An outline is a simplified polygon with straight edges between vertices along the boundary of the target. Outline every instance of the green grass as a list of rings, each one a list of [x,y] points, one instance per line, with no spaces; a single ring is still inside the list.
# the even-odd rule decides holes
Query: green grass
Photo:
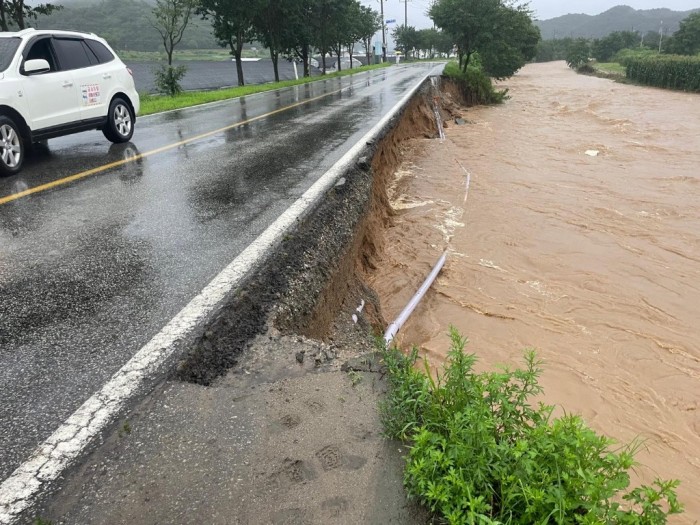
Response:
[[[391,389],[380,407],[386,435],[407,441],[411,444],[404,475],[404,483],[409,496],[419,500],[446,522],[455,525],[527,525],[538,524],[661,525],[666,523],[668,515],[683,512],[676,495],[677,480],[655,480],[653,485],[630,488],[629,470],[635,466],[634,455],[642,444],[639,440],[628,445],[619,445],[589,428],[578,415],[568,414],[558,418],[551,417],[555,407],[532,401],[544,393],[538,381],[543,369],[533,350],[525,354],[525,367],[521,369],[500,368],[493,372],[475,373],[476,355],[463,352],[467,340],[451,329],[452,346],[443,373],[433,378],[426,362],[426,374],[416,369],[417,349],[407,356],[395,349],[383,352]]]
[[[312,77],[258,85],[252,85],[209,91],[187,92],[172,97],[146,94],[141,96],[141,109],[139,114],[142,116],[176,109],[180,109],[197,105],[229,99],[301,84],[338,77],[390,66],[392,64],[384,63],[331,73],[324,76]]]
[[[606,73],[619,74],[623,76],[626,74],[626,68],[622,65],[618,63],[612,62],[610,63],[597,63],[592,66],[596,69]]]

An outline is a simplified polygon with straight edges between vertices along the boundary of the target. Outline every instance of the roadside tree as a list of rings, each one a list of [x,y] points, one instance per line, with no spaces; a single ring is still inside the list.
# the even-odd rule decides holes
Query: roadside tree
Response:
[[[536,56],[538,43],[541,37],[539,28],[533,24],[530,11],[525,7],[510,7],[504,6],[493,22],[493,34],[497,36],[489,41],[485,41],[479,51],[481,62],[484,70],[489,76],[499,79],[510,77]]]
[[[447,57],[453,52],[454,48],[454,41],[452,36],[446,32],[441,30],[437,32],[435,43],[434,42],[435,50],[439,56]]]
[[[460,69],[465,72],[476,52],[496,36],[492,31],[494,22],[502,5],[500,0],[439,0],[432,5],[429,11],[429,15],[437,26],[452,36],[457,48]]]
[[[348,51],[350,59],[350,68],[353,69],[353,56],[355,44],[363,39],[365,29],[363,26],[363,13],[362,6],[358,0],[351,0],[348,5],[348,10],[347,14],[349,18],[349,23],[347,24],[345,32],[341,39]],[[340,53],[338,55],[340,61]],[[338,68],[340,70],[340,62]]]
[[[25,0],[0,0],[0,30],[5,31],[9,31],[16,26],[19,30],[27,28],[28,21],[36,20],[38,15],[49,15],[54,12],[63,8],[61,5],[46,3],[37,4],[32,6],[25,4]]]
[[[303,74],[305,78],[310,76],[309,62],[313,46],[313,38],[314,32],[310,21],[314,15],[316,0],[285,0],[285,21],[286,26],[285,35],[286,48],[285,53],[288,53],[289,57],[299,59],[303,64]]]
[[[341,69],[341,58],[343,49],[356,32],[354,28],[355,22],[354,9],[357,3],[355,0],[351,0],[340,3],[336,6],[336,14],[331,29],[332,37],[331,50],[337,57],[336,67],[339,72]]]
[[[431,28],[427,29],[422,29],[418,31],[419,49],[424,53],[426,57],[432,58],[435,56],[436,50],[440,37],[440,32],[436,29]]]
[[[152,11],[152,17],[150,22],[159,34],[166,53],[168,66],[172,66],[172,61],[174,49],[181,41],[185,31],[190,21],[196,0],[156,0],[156,4]]]
[[[375,33],[382,29],[382,20],[380,14],[376,11],[368,7],[360,5],[361,13],[360,26],[361,38],[365,51],[368,66],[371,62],[372,52],[372,39]]]
[[[412,26],[397,26],[392,32],[392,36],[396,44],[396,48],[400,50],[408,59],[409,53],[412,53],[415,59],[415,50],[421,48],[421,37],[419,32]]]
[[[198,6],[196,10],[204,19],[209,19],[212,25],[215,38],[221,47],[228,47],[235,59],[239,86],[244,86],[244,78],[242,64],[242,55],[243,45],[253,39],[254,35],[253,20],[256,6],[255,2],[235,0],[199,0]]]
[[[256,39],[263,43],[263,45],[269,49],[270,56],[273,66],[275,82],[279,82],[279,72],[278,63],[280,54],[288,54],[290,45],[289,26],[287,22],[288,15],[294,8],[293,1],[283,0],[258,0],[254,15],[252,21]]]
[[[190,21],[192,12],[195,4],[195,0],[157,0],[152,12],[151,24],[159,34],[167,56],[167,66],[163,66],[155,71],[156,84],[160,90],[172,96],[181,92],[180,82],[186,71],[186,66],[172,67],[172,60],[175,47],[179,44]]]
[[[460,68],[465,73],[474,55],[478,52],[485,71],[491,75],[501,78],[511,76],[529,60],[534,58],[540,37],[539,31],[533,23],[529,8],[508,0],[437,0],[430,9],[429,14],[437,26],[451,36],[457,48]]]
[[[321,67],[324,75],[326,72],[326,57],[333,49],[334,45],[338,40],[338,35],[339,31],[338,26],[342,21],[342,17],[346,7],[346,0],[314,0],[313,16],[309,22],[312,29],[312,43],[318,50],[321,56]]]

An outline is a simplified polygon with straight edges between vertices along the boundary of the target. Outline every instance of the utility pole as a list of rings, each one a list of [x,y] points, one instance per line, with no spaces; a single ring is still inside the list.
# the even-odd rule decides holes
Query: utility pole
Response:
[[[406,28],[408,27],[407,16],[407,9],[408,1],[410,0],[399,0],[399,2],[403,2],[405,5],[405,11],[404,28]]]
[[[663,33],[663,21],[661,21],[660,29],[659,34],[660,34],[659,43],[659,48],[658,50],[660,54],[662,49]]]
[[[385,22],[383,4],[383,0],[380,0],[381,17],[382,23],[382,62],[387,62],[387,50],[386,39]]]

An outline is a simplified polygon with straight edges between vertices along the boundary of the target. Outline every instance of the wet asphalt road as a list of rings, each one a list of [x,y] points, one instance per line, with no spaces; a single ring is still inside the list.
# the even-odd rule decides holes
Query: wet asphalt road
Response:
[[[0,180],[0,198],[98,166],[183,141],[315,97],[323,98],[116,167],[59,187],[0,205],[0,479],[4,479],[62,422],[163,327],[186,304],[382,117],[416,82],[430,65],[391,68],[249,97],[243,99],[138,119],[132,143],[112,146],[98,131],[53,140],[29,158],[21,174]]]

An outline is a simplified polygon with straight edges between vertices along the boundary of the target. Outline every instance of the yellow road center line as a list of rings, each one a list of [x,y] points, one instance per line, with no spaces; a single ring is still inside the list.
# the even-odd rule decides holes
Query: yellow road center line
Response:
[[[80,172],[70,176],[47,183],[10,195],[0,198],[0,205],[14,201],[30,195],[48,190],[98,173],[160,153],[218,134],[222,132],[254,122],[294,108],[338,93],[359,84],[364,84],[364,81],[349,86],[289,105],[267,113],[214,130],[207,132],[139,154],[129,158],[113,162]]]

